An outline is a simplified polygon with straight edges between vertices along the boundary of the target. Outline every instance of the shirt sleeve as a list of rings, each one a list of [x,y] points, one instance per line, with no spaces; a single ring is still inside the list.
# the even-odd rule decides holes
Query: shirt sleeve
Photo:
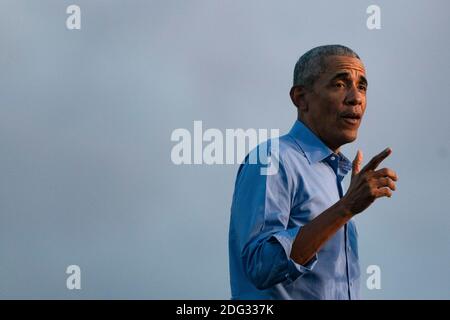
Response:
[[[240,252],[244,270],[247,276],[257,289],[263,290],[285,281],[293,281],[312,270],[317,261],[317,254],[305,265],[300,265],[290,258],[292,244],[301,226],[294,226],[288,227],[292,200],[294,194],[292,176],[288,175],[284,164],[278,159],[278,169],[276,173],[271,175],[261,175],[261,164],[254,164],[244,163],[240,168],[236,182],[232,208],[232,214],[238,215],[234,218],[239,222],[236,228],[241,250]]]

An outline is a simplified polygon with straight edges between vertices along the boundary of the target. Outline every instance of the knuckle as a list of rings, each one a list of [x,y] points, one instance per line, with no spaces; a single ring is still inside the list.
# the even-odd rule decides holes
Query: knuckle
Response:
[[[393,170],[392,175],[395,181],[396,180],[398,179],[398,176],[396,172],[394,171]]]
[[[378,181],[378,186],[381,187],[386,186],[388,182],[386,179],[387,178],[382,177],[384,178],[380,178]]]
[[[390,169],[389,170],[386,175],[390,177],[391,179],[396,180],[397,180],[397,176],[396,172]]]

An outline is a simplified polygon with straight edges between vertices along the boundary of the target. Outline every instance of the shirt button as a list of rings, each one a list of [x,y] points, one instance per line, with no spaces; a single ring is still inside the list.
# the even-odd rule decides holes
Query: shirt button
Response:
[[[354,286],[353,285],[352,281],[351,283],[350,281],[350,287]]]
[[[335,159],[335,157],[333,156],[331,156],[331,160],[334,161]]]

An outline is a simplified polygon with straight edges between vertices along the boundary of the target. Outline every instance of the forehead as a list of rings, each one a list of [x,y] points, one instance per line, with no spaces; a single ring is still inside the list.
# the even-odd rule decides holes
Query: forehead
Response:
[[[361,76],[359,75],[365,76],[365,69],[363,63],[358,59],[353,57],[343,56],[330,56],[325,58],[325,74],[332,75],[343,72],[347,72],[356,76]]]

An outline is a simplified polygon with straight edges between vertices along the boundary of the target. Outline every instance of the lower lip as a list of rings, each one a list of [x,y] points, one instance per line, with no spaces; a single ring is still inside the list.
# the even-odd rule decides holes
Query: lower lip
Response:
[[[344,123],[349,124],[347,125],[355,126],[359,124],[359,119],[353,118],[343,118]]]

